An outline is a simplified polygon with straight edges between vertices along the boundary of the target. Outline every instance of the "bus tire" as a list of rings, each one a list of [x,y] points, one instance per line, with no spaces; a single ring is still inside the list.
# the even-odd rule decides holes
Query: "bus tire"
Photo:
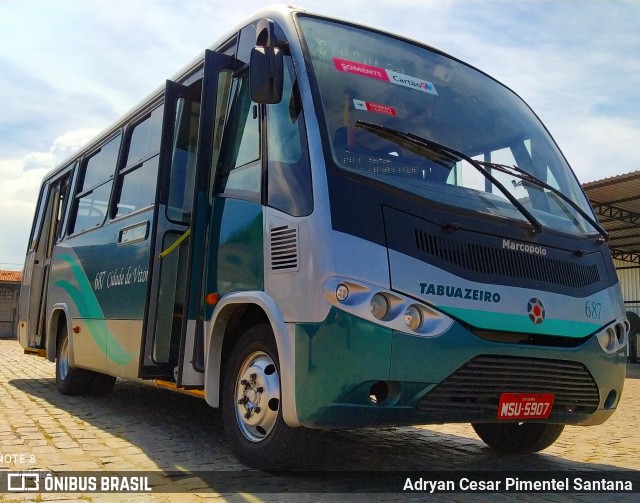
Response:
[[[286,470],[298,466],[298,462],[308,450],[305,445],[306,432],[301,428],[291,428],[283,420],[281,406],[281,392],[279,374],[279,359],[275,341],[270,325],[262,324],[249,328],[236,343],[227,365],[224,380],[222,403],[224,428],[230,447],[239,461],[253,468],[268,471]]]
[[[501,453],[528,453],[537,452],[550,446],[558,439],[564,428],[564,424],[534,423],[472,423],[472,426],[477,434],[488,446]]]
[[[66,325],[62,324],[58,336],[58,342],[56,360],[56,385],[59,392],[63,395],[78,395],[87,393],[93,381],[93,377],[90,371],[83,369],[71,367],[69,362],[70,356],[70,348],[68,335]]]

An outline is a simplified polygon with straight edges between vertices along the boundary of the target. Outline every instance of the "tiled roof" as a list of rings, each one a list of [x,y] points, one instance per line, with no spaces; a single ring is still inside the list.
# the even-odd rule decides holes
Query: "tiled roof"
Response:
[[[22,271],[14,271],[0,270],[0,282],[13,282],[20,283],[22,280]]]

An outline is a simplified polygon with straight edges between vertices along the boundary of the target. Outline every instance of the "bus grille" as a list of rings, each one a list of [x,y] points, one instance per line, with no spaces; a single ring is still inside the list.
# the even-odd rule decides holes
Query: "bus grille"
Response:
[[[455,372],[423,397],[416,407],[418,412],[445,413],[450,412],[497,413],[500,395],[505,392],[518,393],[553,393],[555,396],[553,409],[568,412],[593,413],[597,408],[599,403],[599,391],[594,379],[584,365],[578,362],[558,360],[529,358],[494,355],[482,355],[473,359]]]
[[[271,268],[273,271],[294,270],[298,270],[298,260],[299,256],[298,245],[298,231],[297,227],[281,226],[271,228],[270,233],[270,244]]]
[[[418,250],[462,268],[479,273],[495,276],[510,277],[517,277],[574,288],[582,288],[600,282],[600,275],[596,264],[580,264],[543,256],[518,252],[513,250],[503,249],[434,236],[415,228],[415,239]]]

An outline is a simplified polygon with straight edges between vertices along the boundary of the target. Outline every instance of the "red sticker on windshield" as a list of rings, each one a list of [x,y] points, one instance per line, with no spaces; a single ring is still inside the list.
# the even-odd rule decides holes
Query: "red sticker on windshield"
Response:
[[[387,115],[396,116],[397,114],[395,108],[385,105],[368,102],[361,100],[354,99],[353,101],[355,109],[361,110],[365,110],[378,113]]]
[[[339,58],[333,58],[334,65],[338,71],[355,74],[378,80],[380,80],[434,95],[438,95],[434,85],[430,82],[423,79],[407,75],[382,68]]]
[[[386,81],[390,81],[385,69],[373,66],[351,61],[338,58],[333,58],[334,64],[338,70],[343,72],[357,74],[376,79]]]

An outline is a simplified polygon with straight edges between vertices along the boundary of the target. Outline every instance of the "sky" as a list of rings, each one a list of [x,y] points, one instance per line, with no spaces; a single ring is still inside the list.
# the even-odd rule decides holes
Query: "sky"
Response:
[[[239,22],[271,2],[252,0],[225,2],[218,0],[43,0],[0,0],[0,219],[0,269],[21,270],[40,183],[45,174],[155,90]],[[532,107],[550,131],[582,183],[640,169],[640,35],[640,0],[300,0],[299,5],[314,12],[355,21],[425,42],[475,66],[512,88]]]

